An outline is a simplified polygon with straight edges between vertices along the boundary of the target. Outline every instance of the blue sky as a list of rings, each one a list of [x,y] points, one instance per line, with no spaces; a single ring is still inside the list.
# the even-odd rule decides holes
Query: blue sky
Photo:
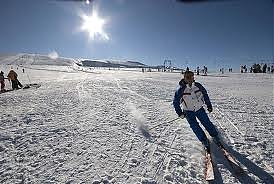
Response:
[[[45,54],[55,51],[63,57],[98,59],[119,59],[136,60],[149,65],[161,65],[165,59],[171,60],[174,66],[183,67],[187,65],[191,68],[201,67],[205,65],[212,70],[222,67],[232,67],[238,70],[240,64],[250,65],[265,59],[269,64],[273,58],[273,0],[229,0],[221,2],[190,4],[179,3],[173,0],[95,0],[90,4],[70,2],[59,2],[52,0],[13,0],[11,1],[0,1],[0,53],[18,53],[23,52]],[[83,21],[78,12],[90,14],[95,8],[99,16],[105,19],[104,32],[109,36],[109,40],[104,40],[99,37],[94,40],[89,39],[88,33],[79,31]]]

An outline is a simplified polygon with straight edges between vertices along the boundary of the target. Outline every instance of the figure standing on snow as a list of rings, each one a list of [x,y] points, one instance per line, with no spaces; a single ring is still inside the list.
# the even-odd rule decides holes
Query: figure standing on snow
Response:
[[[212,112],[212,105],[208,96],[206,89],[199,83],[194,81],[194,73],[191,71],[184,73],[184,77],[179,83],[180,87],[176,90],[173,102],[174,107],[176,112],[181,119],[186,118],[190,126],[197,137],[202,143],[205,147],[208,152],[210,150],[209,143],[208,139],[199,124],[196,118],[198,118],[203,126],[204,126],[210,135],[214,140],[218,144],[220,144],[218,133],[215,127],[209,118],[203,107],[204,102],[205,103],[209,112]],[[182,103],[183,109],[182,111],[181,105]]]
[[[22,89],[23,86],[19,81],[17,78],[18,75],[17,74],[14,70],[13,71],[12,68],[8,74],[8,79],[11,80],[12,84],[12,89],[14,90],[15,89],[19,89],[18,84]]]
[[[205,77],[207,75],[207,71],[208,69],[205,65],[204,67],[204,71],[203,69],[204,73]]]
[[[200,71],[200,69],[198,65],[196,72],[197,72],[197,75],[199,75]]]
[[[3,81],[7,78],[4,77],[4,73],[5,72],[1,71],[0,76],[1,90],[1,92],[5,92],[7,90],[3,89],[5,88],[5,81]]]

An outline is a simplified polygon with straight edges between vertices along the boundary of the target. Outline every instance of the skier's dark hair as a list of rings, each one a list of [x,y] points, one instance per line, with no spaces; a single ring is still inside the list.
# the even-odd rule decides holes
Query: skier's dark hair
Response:
[[[194,76],[194,73],[191,71],[185,71],[184,76],[184,78],[188,78]]]

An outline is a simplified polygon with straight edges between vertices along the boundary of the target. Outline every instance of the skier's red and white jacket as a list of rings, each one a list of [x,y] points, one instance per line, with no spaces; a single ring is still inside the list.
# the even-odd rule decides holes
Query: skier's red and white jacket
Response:
[[[180,87],[176,90],[173,102],[173,107],[174,105],[175,110],[178,115],[179,116],[183,114],[183,112],[180,105],[182,104],[184,112],[185,111],[192,111],[196,112],[197,111],[202,107],[204,103],[206,104],[208,108],[212,108],[212,106],[207,93],[206,89],[199,83],[194,81],[191,87],[183,80],[182,79],[179,83]]]

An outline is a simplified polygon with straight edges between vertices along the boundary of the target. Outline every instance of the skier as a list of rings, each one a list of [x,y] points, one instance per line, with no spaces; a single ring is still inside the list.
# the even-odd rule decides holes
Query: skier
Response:
[[[263,73],[266,73],[267,65],[268,64],[264,64],[263,67]]]
[[[5,88],[5,83],[4,79],[7,79],[4,77],[4,73],[2,70],[0,73],[0,78],[1,88],[1,92],[5,92],[7,90],[3,89]]]
[[[15,89],[19,89],[18,84],[22,89],[23,86],[19,81],[17,78],[18,75],[17,74],[14,70],[13,71],[12,68],[8,74],[8,79],[11,80],[12,84],[12,89],[14,90]]]
[[[194,72],[190,71],[184,73],[184,77],[179,83],[180,87],[176,90],[173,102],[173,105],[178,116],[183,119],[186,118],[191,127],[193,131],[204,146],[207,152],[211,151],[210,150],[209,141],[204,132],[200,126],[196,118],[198,118],[203,126],[204,126],[217,145],[221,145],[217,130],[213,124],[209,119],[203,107],[204,102],[207,106],[207,110],[212,113],[212,105],[208,96],[206,89],[199,83],[194,81]],[[181,108],[181,103],[183,106],[183,111]]]
[[[208,69],[205,65],[203,70],[204,76],[207,76],[207,71]]]

